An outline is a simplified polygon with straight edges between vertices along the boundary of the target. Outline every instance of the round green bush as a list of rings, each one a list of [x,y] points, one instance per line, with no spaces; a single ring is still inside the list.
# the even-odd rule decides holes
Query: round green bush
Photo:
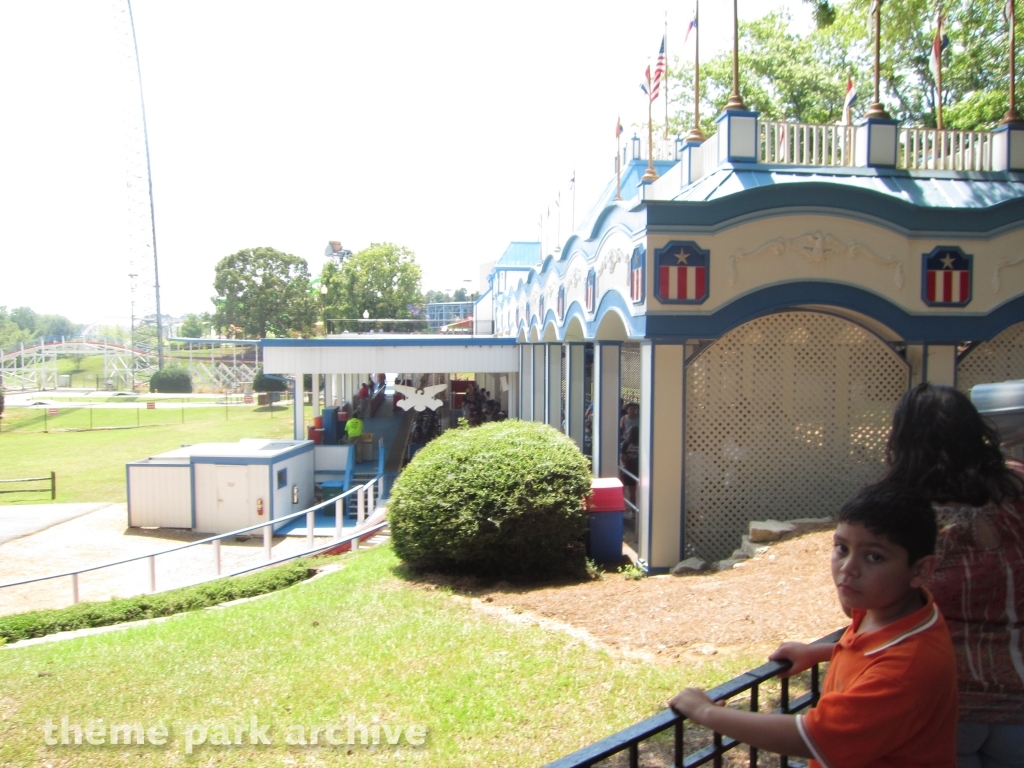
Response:
[[[252,386],[254,392],[282,392],[288,390],[288,383],[280,378],[269,378],[265,376],[262,366],[257,369],[254,376]]]
[[[399,557],[412,567],[524,579],[580,574],[586,570],[583,538],[588,523],[583,501],[590,490],[591,475],[588,462],[573,441],[548,425],[514,420],[447,431],[420,450],[395,483],[387,510],[394,548]]]
[[[150,393],[192,393],[191,373],[186,369],[178,366],[169,366],[154,373],[150,380]]]

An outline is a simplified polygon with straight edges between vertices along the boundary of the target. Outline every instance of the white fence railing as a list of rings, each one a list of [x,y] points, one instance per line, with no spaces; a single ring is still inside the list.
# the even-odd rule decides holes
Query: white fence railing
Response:
[[[988,132],[943,130],[919,128],[903,128],[901,132],[900,165],[905,169],[916,170],[992,171],[993,134]]]
[[[759,163],[812,166],[853,166],[855,161],[857,133],[855,126],[835,125],[818,125],[788,122],[760,121],[759,152]]]
[[[72,604],[79,604],[79,575],[143,560],[148,560],[148,593],[157,593],[157,557],[208,544],[211,546],[213,571],[208,578],[190,582],[188,586],[225,577],[234,576],[301,557],[316,554],[349,543],[353,551],[358,550],[360,540],[378,532],[387,525],[386,521],[362,530],[363,523],[375,511],[374,500],[384,497],[384,475],[378,475],[362,485],[352,488],[341,495],[295,513],[234,531],[217,535],[154,553],[69,571],[0,584],[0,590],[62,578],[70,578]],[[244,535],[262,529],[264,561],[254,565],[250,564],[225,574],[221,567],[221,540]],[[277,558],[273,557],[273,527],[303,516],[306,518],[306,549]],[[334,505],[335,526],[334,537],[329,544],[314,545],[314,527],[316,511]],[[343,535],[344,506],[351,495],[357,496],[357,521],[352,533],[347,536]],[[164,589],[174,589],[184,585],[173,585]]]

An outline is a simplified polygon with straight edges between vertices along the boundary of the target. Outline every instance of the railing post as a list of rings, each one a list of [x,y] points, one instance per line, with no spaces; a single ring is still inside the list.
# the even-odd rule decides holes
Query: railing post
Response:
[[[368,491],[367,516],[372,516],[374,512],[375,508],[375,503],[374,494],[375,486],[372,482],[369,484]]]
[[[264,552],[267,560],[270,561],[272,558],[272,526],[269,524],[264,526],[263,533]]]
[[[72,590],[73,604],[79,604],[79,592],[78,573],[71,574],[72,586]]]
[[[220,539],[215,539],[212,543],[214,557],[215,573],[219,576],[221,573],[221,556],[220,546],[221,542]]]
[[[360,544],[360,540],[357,534],[352,540],[350,549],[353,553],[358,551]]]
[[[51,500],[55,500],[56,494],[56,476],[55,471],[51,471],[50,476],[51,474]]]
[[[150,593],[155,593],[156,589],[156,578],[155,555],[152,555],[147,558],[149,567],[149,589]]]
[[[357,492],[357,525],[361,525],[365,518],[365,486],[360,486]]]
[[[340,540],[343,536],[343,500],[340,498],[335,501],[335,540]],[[312,543],[310,543],[310,548],[312,548]]]
[[[307,537],[307,549],[312,549],[314,540],[315,516],[315,510],[309,510],[306,515]]]
[[[379,478],[377,484],[377,500],[383,498],[384,494],[384,488],[385,478],[383,474]]]

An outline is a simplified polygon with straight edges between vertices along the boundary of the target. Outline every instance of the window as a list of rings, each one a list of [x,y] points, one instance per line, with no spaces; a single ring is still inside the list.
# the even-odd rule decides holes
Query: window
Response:
[[[282,469],[278,470],[277,475],[277,488],[281,489],[286,487],[288,483],[287,476],[287,468]]]

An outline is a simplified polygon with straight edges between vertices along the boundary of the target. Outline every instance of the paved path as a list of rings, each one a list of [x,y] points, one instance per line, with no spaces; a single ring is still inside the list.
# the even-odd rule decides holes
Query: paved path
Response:
[[[0,505],[0,544],[39,532],[53,526],[109,506],[109,503],[75,504],[27,504],[18,504]]]

